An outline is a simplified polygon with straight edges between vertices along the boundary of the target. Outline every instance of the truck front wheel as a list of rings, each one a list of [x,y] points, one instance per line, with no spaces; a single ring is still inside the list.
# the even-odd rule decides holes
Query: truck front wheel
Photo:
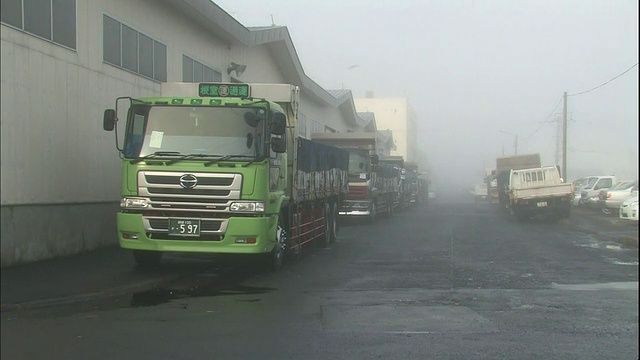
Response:
[[[285,248],[287,243],[287,233],[284,225],[282,220],[282,216],[280,216],[279,219],[276,232],[276,243],[272,251],[268,255],[266,259],[267,268],[272,271],[277,271],[281,269],[283,264],[283,260],[285,252]]]

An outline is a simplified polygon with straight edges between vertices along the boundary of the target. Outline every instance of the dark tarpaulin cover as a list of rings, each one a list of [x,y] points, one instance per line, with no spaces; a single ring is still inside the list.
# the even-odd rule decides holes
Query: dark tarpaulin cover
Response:
[[[393,178],[399,176],[399,169],[400,168],[395,165],[391,164],[379,164],[376,172],[377,172],[378,176],[381,176],[385,178]]]
[[[302,138],[298,138],[297,169],[305,172],[322,171],[330,170],[336,168],[341,170],[348,171],[348,162],[349,156],[347,151],[333,146],[316,142]]]
[[[346,194],[348,187],[348,171],[349,155],[347,151],[333,146],[316,142],[306,139],[298,137],[297,140],[296,188],[294,192],[295,200],[300,201],[320,199],[335,195]]]

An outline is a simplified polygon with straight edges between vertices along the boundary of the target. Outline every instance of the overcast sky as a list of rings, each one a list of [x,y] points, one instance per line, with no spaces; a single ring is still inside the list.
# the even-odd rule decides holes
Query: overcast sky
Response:
[[[556,164],[557,120],[562,119],[562,93],[576,94],[599,86],[630,68],[628,72],[598,89],[568,98],[568,176],[571,181],[578,176],[610,172],[624,178],[638,178],[638,65],[638,8],[638,0],[580,0],[480,1],[448,0],[431,1],[315,0],[218,0],[214,2],[245,26],[277,25],[287,26],[306,75],[327,90],[344,88],[352,90],[355,98],[364,97],[366,91],[373,91],[376,97],[407,97],[418,118],[420,143],[428,158],[435,181],[464,185],[479,182],[484,166],[495,166],[495,157],[514,154],[516,134],[518,138],[518,153],[540,153],[544,164]]]

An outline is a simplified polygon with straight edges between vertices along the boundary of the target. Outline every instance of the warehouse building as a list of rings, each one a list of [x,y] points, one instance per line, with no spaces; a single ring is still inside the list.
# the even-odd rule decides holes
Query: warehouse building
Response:
[[[356,112],[351,92],[340,92],[336,97],[306,76],[286,27],[246,28],[210,0],[43,0],[38,2],[23,0],[1,0],[1,266],[7,266],[77,253],[117,243],[115,217],[119,207],[121,179],[121,160],[115,146],[113,134],[102,131],[103,110],[113,107],[118,96],[142,97],[159,95],[161,82],[202,82],[290,83],[301,87],[300,136],[309,137],[311,133],[363,131],[373,119],[362,119]]]

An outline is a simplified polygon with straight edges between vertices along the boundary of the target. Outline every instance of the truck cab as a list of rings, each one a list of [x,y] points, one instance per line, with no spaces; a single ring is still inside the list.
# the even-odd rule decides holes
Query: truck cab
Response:
[[[395,192],[394,187],[390,185],[396,176],[387,164],[381,163],[377,151],[377,142],[375,133],[315,133],[311,135],[313,141],[338,147],[349,152],[349,176],[348,193],[339,211],[339,215],[346,217],[366,218],[369,222],[374,222],[378,213],[392,213]]]

